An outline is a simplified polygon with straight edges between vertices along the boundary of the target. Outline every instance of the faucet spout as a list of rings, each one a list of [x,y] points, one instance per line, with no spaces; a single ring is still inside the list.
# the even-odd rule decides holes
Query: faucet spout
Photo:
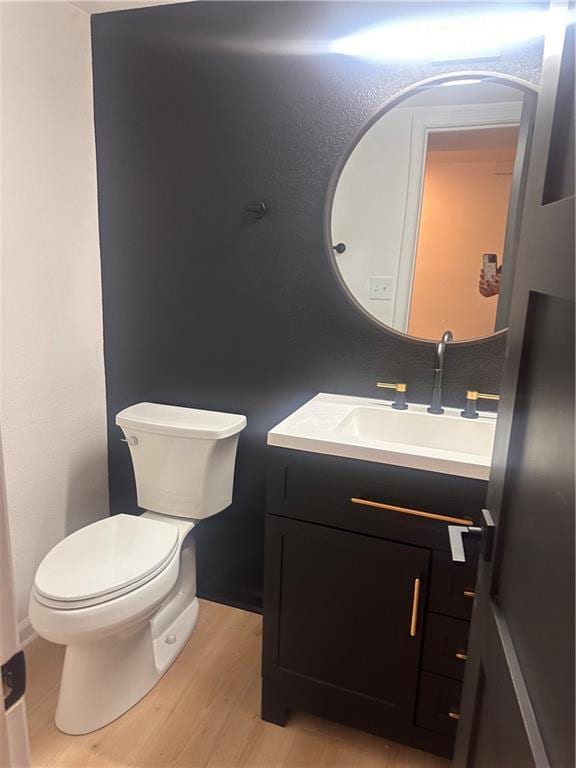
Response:
[[[440,414],[445,413],[442,404],[442,390],[444,366],[445,352],[447,344],[453,340],[453,336],[452,331],[448,330],[443,333],[442,337],[436,346],[434,367],[433,372],[433,383],[431,403],[427,410],[433,414]]]

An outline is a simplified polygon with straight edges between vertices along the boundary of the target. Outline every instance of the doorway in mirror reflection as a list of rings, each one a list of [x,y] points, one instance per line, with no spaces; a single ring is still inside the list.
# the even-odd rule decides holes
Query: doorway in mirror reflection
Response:
[[[483,293],[479,288],[483,253],[492,253],[498,256],[497,269],[501,271],[509,200],[518,133],[517,125],[450,131],[434,131],[428,137],[418,239],[416,251],[407,333],[420,338],[440,338],[445,328],[450,326],[456,339],[476,338],[492,334],[495,328],[500,276],[496,269],[493,280],[485,279],[491,289]]]

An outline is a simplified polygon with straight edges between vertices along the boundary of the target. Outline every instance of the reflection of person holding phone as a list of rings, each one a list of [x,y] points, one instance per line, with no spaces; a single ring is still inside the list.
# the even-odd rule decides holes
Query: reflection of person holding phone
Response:
[[[492,253],[485,253],[483,256],[483,267],[480,272],[479,291],[482,296],[488,298],[499,294],[500,288],[500,282],[502,270],[502,264],[497,268],[497,255]]]

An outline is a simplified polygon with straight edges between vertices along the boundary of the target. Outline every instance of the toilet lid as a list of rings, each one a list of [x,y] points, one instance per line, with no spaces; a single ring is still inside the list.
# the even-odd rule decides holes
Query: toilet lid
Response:
[[[35,586],[38,594],[55,601],[82,601],[127,590],[130,585],[136,585],[162,570],[170,560],[178,545],[178,529],[175,525],[132,515],[118,514],[89,525],[68,536],[54,547],[41,562],[35,577]]]

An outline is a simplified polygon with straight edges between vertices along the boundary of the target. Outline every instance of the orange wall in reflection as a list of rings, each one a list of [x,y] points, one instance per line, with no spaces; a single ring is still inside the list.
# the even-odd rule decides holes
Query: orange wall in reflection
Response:
[[[478,149],[429,149],[427,153],[419,234],[416,254],[408,332],[417,337],[438,339],[446,329],[452,330],[456,340],[486,336],[494,331],[498,297],[485,298],[480,295],[478,285],[483,252],[495,252],[501,264],[515,150],[515,142],[505,142],[503,146]]]

